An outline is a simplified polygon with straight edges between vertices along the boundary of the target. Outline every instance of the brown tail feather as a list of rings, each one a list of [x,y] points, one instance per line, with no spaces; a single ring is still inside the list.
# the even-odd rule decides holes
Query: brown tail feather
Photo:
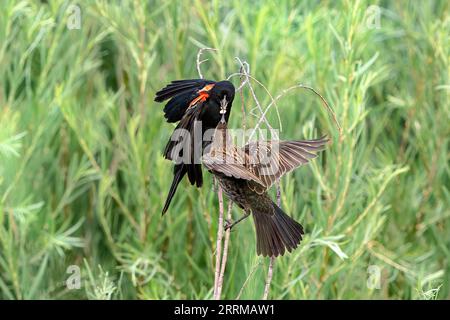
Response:
[[[284,254],[286,250],[289,252],[296,248],[302,239],[303,231],[303,227],[297,222],[291,218],[285,213],[273,202],[274,214],[270,214],[267,212],[252,211],[256,229],[257,245],[257,254],[265,256],[273,256],[275,257]]]

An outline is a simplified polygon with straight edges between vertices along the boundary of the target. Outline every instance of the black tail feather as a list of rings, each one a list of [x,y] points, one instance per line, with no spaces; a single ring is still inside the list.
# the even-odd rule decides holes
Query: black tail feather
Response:
[[[256,229],[257,245],[257,255],[270,256],[282,256],[286,250],[290,252],[297,247],[302,239],[303,231],[303,227],[285,213],[273,202],[274,214],[271,214],[267,212],[252,211]]]
[[[185,165],[181,164],[179,165],[175,165],[174,170],[174,177],[164,206],[162,211],[162,215],[164,215],[168,209],[169,206],[178,186],[178,185],[186,173],[187,171]]]

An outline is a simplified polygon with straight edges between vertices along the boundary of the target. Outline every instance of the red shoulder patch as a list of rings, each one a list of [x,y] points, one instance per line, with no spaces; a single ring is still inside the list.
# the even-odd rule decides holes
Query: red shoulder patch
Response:
[[[190,107],[196,104],[200,101],[204,102],[209,97],[209,93],[208,92],[213,88],[215,84],[208,84],[198,91],[198,95],[199,94],[195,99],[193,99],[189,105],[189,107]]]

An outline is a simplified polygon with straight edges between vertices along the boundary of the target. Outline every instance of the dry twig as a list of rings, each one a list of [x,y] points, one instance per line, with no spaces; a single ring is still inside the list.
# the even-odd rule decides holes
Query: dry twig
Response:
[[[259,259],[257,263],[254,265],[250,271],[250,272],[243,284],[239,292],[237,298],[236,296],[236,300],[239,300],[243,292],[243,291],[247,285],[251,277],[260,265],[261,264],[261,260]]]
[[[232,77],[238,75],[245,78],[245,81],[239,86],[237,90],[242,90],[245,84],[247,85],[251,93],[252,97],[255,102],[258,109],[261,115],[258,123],[264,121],[269,130],[277,136],[274,138],[278,138],[276,133],[273,129],[266,117],[266,112],[262,109],[261,104],[258,99],[256,95],[253,87],[250,81],[250,79],[254,81],[260,85],[264,89],[271,99],[272,103],[276,104],[276,102],[267,88],[259,81],[250,75],[249,71],[250,67],[247,62],[242,62],[237,56],[236,59],[240,65],[241,72],[232,74],[227,78],[228,80]],[[276,108],[280,127],[280,131],[282,127],[281,119],[277,109]],[[251,137],[252,137],[254,132],[258,129],[258,125],[253,131]]]
[[[273,271],[275,260],[276,259],[273,255],[270,259],[267,278],[265,285],[264,293],[263,296],[263,300],[267,300],[269,292],[271,281],[272,281]]]
[[[219,185],[218,191],[219,205],[219,219],[217,236],[216,247],[216,251],[215,270],[214,293],[214,300],[220,300],[219,283],[220,269],[221,265],[222,245],[222,241],[224,228],[223,227],[223,196],[222,189]]]
[[[205,59],[201,61],[200,60],[201,56],[204,51],[217,51],[217,49],[213,48],[205,47],[200,49],[197,54],[197,58],[196,62],[197,70],[199,77],[203,79],[203,75],[202,75],[200,67],[202,63],[206,62],[209,59]]]
[[[221,265],[218,282],[218,290],[217,295],[220,300],[223,284],[224,273],[225,271],[228,254],[228,249],[231,231],[231,229],[227,229],[225,233],[225,237],[222,256],[221,261]],[[233,202],[229,201],[228,203],[227,220],[230,221],[231,219],[231,213]]]

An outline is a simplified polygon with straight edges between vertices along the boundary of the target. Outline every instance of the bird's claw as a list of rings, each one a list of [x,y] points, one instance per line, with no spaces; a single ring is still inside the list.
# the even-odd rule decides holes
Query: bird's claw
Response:
[[[230,231],[233,226],[233,222],[231,220],[227,219],[225,221],[224,229],[226,232],[229,228],[230,229]]]

